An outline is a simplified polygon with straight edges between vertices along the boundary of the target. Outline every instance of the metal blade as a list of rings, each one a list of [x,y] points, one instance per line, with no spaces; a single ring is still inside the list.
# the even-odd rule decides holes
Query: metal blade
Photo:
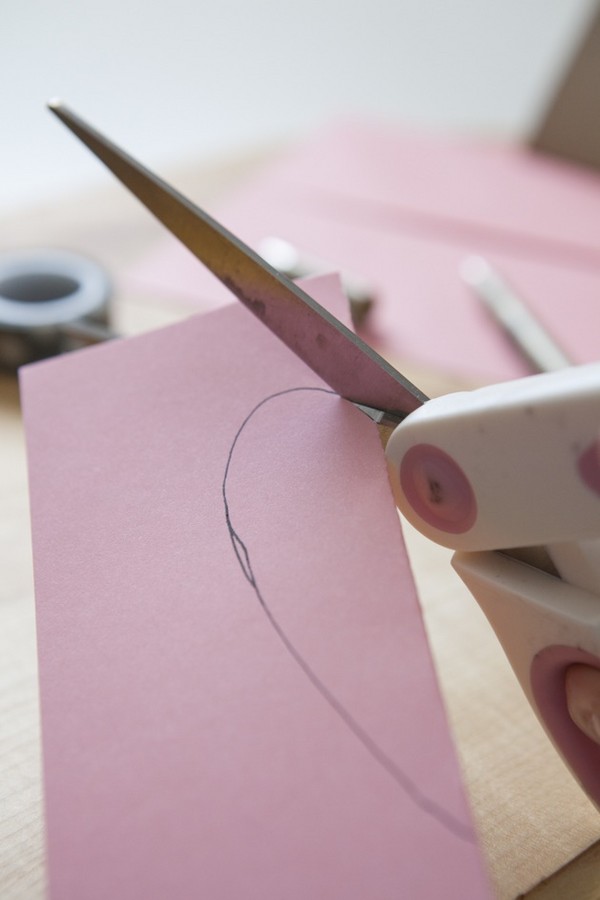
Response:
[[[385,411],[399,420],[426,402],[428,398],[366,344],[292,282],[275,270],[216,221],[112,143],[59,102],[53,101],[49,108],[183,244],[252,312],[336,392],[355,403]]]

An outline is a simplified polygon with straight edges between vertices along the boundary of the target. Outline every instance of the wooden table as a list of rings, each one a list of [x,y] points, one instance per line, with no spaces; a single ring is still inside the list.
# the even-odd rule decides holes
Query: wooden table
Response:
[[[476,604],[449,565],[450,552],[405,529],[431,643],[481,841],[498,898],[531,897],[546,900],[600,898],[600,818],[557,757],[525,701],[500,648]],[[0,377],[0,726],[0,896],[5,900],[39,900],[44,894],[43,827],[34,614],[24,443],[16,378],[7,374]],[[0,248],[55,246],[81,251],[103,263],[115,276],[114,322],[117,330],[127,334],[159,326],[191,312],[168,301],[159,303],[123,287],[120,275],[128,264],[162,238],[162,232],[152,219],[115,184],[98,194],[77,195],[51,207],[33,210],[0,222]],[[243,158],[183,171],[176,183],[199,202],[209,203],[258,164],[258,159]],[[438,376],[413,370],[406,374],[433,394],[455,387]]]

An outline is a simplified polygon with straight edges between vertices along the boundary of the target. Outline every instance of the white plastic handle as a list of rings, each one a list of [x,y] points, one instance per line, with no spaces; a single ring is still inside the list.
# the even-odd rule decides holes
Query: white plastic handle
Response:
[[[600,669],[600,599],[597,595],[568,584],[531,566],[498,553],[455,553],[452,564],[478,602],[493,628],[532,707],[564,760],[591,799],[600,809],[600,745],[590,739],[574,723],[569,715],[565,686],[566,671],[571,665],[582,663]]]
[[[593,539],[600,535],[600,363],[519,380],[432,400],[406,418],[391,435],[386,451],[397,505],[406,518],[429,538],[442,545],[461,550],[487,550]]]

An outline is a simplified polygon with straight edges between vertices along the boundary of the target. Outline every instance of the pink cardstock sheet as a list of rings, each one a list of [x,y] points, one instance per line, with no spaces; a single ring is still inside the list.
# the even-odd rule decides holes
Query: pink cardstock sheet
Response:
[[[331,125],[261,172],[215,211],[219,219],[258,250],[265,237],[278,236],[293,243],[304,253],[330,261],[332,269],[353,272],[371,285],[375,301],[365,337],[390,357],[472,380],[495,381],[525,375],[531,370],[462,280],[459,272],[467,256],[484,255],[524,299],[549,332],[576,364],[594,361],[600,357],[600,179],[596,173],[544,157],[515,145],[422,134],[374,123],[344,122]],[[201,308],[230,300],[174,239],[166,236],[154,253],[133,266],[126,281],[161,296],[178,296]]]
[[[345,899],[491,897],[433,667],[376,428],[365,415],[334,394],[242,307],[230,306],[129,340],[117,341],[28,367],[21,372],[30,479],[39,656],[49,883],[51,900],[202,898]],[[337,281],[326,277],[310,284],[315,299],[330,306],[341,301]]]

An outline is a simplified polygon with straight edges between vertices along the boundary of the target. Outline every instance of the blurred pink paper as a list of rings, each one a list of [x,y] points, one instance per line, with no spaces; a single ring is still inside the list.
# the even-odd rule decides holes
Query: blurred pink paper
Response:
[[[600,179],[598,175],[565,163],[543,158],[519,146],[414,133],[389,126],[357,122],[333,124],[263,171],[216,211],[222,222],[258,250],[262,239],[274,235],[294,243],[303,252],[330,260],[333,269],[353,271],[372,285],[377,299],[366,337],[386,354],[446,373],[482,380],[500,380],[528,373],[527,366],[459,277],[459,269],[467,255],[485,255],[531,306],[532,310],[575,363],[600,359]],[[164,296],[181,296],[194,305],[229,301],[229,297],[174,239],[166,236],[153,252],[130,270],[128,282]]]
[[[305,898],[490,897],[433,668],[376,430],[364,415],[332,393],[244,309],[234,306],[126,341],[114,342],[22,370],[32,506],[50,895],[55,900],[154,898]],[[339,285],[328,277],[309,286],[316,299],[340,311]]]

